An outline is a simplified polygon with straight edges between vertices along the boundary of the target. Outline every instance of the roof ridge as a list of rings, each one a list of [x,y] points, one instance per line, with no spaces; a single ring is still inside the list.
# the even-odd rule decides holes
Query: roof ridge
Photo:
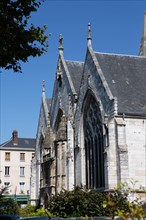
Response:
[[[0,147],[2,147],[12,141],[12,137],[11,139],[1,144],[0,143]]]
[[[28,138],[18,137],[18,139],[28,139],[35,140],[35,138]]]
[[[84,65],[84,61],[76,61],[68,60],[64,60],[67,62],[72,62],[76,63],[74,62],[79,63],[83,63]]]
[[[98,52],[94,51],[94,53],[99,54],[112,55],[122,56],[131,57],[140,58],[144,58],[146,57],[136,55],[132,55],[122,54],[110,53],[102,52]]]

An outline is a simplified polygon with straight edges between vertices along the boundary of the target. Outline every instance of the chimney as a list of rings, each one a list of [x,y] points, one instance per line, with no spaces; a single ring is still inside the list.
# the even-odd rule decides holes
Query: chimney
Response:
[[[14,130],[12,133],[13,146],[14,145],[18,145],[18,134],[17,130]]]

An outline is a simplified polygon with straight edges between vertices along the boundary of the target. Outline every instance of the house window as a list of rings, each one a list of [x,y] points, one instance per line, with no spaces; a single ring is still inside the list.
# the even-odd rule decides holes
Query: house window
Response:
[[[20,193],[24,193],[24,191],[25,183],[23,182],[21,182],[19,183]]]
[[[6,161],[10,161],[10,152],[5,152],[5,159]]]
[[[25,161],[25,153],[20,153],[20,161]]]
[[[26,167],[20,167],[20,176],[24,176],[24,168]]]
[[[5,168],[5,176],[9,176],[10,174],[10,168],[11,167],[7,166]]]

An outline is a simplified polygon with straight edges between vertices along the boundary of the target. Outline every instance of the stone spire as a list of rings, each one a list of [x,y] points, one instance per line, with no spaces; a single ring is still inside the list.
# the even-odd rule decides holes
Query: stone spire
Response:
[[[146,12],[145,10],[144,16],[144,20],[143,31],[141,41],[140,43],[139,56],[146,56]]]
[[[43,100],[47,99],[45,97],[45,80],[42,80],[42,100]]]
[[[92,46],[92,42],[91,33],[91,26],[89,22],[88,24],[88,35],[87,39],[88,43],[88,46]]]
[[[64,50],[62,42],[63,42],[63,38],[61,33],[59,36],[59,47],[58,48],[60,52]]]
[[[45,92],[45,81],[43,79],[42,84],[42,94],[46,93]]]

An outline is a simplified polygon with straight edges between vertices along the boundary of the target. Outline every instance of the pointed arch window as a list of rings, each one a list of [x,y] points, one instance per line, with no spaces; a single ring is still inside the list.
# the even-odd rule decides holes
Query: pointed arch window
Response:
[[[88,188],[93,188],[95,189],[104,187],[105,183],[104,178],[105,180],[104,173],[104,166],[103,145],[103,140],[102,119],[100,110],[99,105],[99,104],[91,94],[86,98],[86,103],[84,107],[84,115],[83,119],[84,119],[83,125],[84,129],[85,145],[85,149],[86,179],[86,184]]]

